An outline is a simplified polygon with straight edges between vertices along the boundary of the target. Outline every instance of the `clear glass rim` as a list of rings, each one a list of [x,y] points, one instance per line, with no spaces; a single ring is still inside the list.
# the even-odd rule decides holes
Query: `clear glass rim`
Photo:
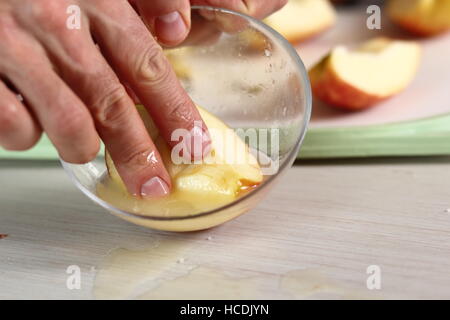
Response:
[[[192,219],[208,216],[231,208],[236,205],[245,201],[251,197],[265,190],[270,183],[272,181],[289,166],[291,165],[297,156],[307,131],[312,109],[312,96],[310,83],[306,67],[295,49],[285,38],[272,28],[261,21],[247,15],[241,13],[226,9],[207,6],[192,6],[190,10],[205,10],[216,11],[239,16],[256,24],[273,35],[277,40],[281,42],[282,46],[296,63],[294,64],[304,83],[305,106],[305,114],[302,123],[301,131],[293,149],[278,170],[276,174],[271,176],[262,184],[253,191],[241,197],[230,203],[212,210],[202,212],[191,215],[172,217],[168,217],[145,215],[138,214],[122,210],[104,201],[81,184],[75,176],[70,167],[72,164],[68,163],[61,159],[60,160],[64,169],[72,181],[87,197],[107,210],[119,216],[125,216],[131,218],[159,221],[172,221]]]

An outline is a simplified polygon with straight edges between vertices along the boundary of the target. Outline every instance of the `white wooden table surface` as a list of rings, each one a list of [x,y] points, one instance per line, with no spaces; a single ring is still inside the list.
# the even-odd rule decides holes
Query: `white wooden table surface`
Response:
[[[9,236],[0,240],[0,298],[60,298],[65,299],[98,298],[298,298],[450,298],[450,212],[445,211],[450,207],[450,158],[423,159],[342,161],[300,163],[294,166],[258,208],[239,218],[219,227],[201,232],[178,234],[154,231],[130,224],[110,215],[84,197],[71,183],[57,163],[0,161],[0,233]],[[381,290],[368,290],[366,268],[371,265],[379,266],[381,273]],[[69,290],[66,282],[70,275],[65,272],[71,264],[80,267],[80,289]]]

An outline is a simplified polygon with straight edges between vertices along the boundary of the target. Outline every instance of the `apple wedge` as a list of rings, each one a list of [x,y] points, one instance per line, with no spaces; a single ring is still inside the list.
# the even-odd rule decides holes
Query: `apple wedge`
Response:
[[[389,0],[387,7],[387,12],[392,21],[406,30],[414,34],[422,36],[431,36],[450,30],[450,0]]]
[[[229,128],[221,121],[210,113],[203,109],[198,107],[201,115],[209,130],[211,137],[211,152],[200,164],[176,164],[172,161],[171,152],[166,143],[159,134],[149,115],[143,106],[136,106],[153,140],[172,179],[173,189],[170,195],[157,201],[153,200],[153,204],[159,203],[152,208],[163,207],[168,208],[174,205],[178,208],[182,204],[190,210],[207,210],[224,205],[236,199],[243,187],[255,186],[262,182],[263,176],[256,158],[250,153],[247,145]],[[119,194],[123,197],[131,197],[127,192],[124,184],[120,177],[108,152],[106,152],[105,158],[109,176],[114,185],[112,189],[120,190]],[[100,189],[100,196],[109,194],[104,189]],[[108,196],[113,202],[117,196]],[[228,159],[234,159],[243,160],[235,162]],[[132,206],[136,207],[135,199]]]
[[[339,46],[335,48],[310,70],[309,74],[312,88],[315,97],[331,105],[345,109],[352,110],[364,109],[401,91],[412,81],[418,68],[421,54],[420,46],[416,42],[392,40],[385,38],[376,38],[365,43],[358,48],[351,50],[343,46]]]
[[[334,24],[336,17],[335,10],[328,0],[290,0],[283,8],[265,19],[265,22],[285,37],[289,41],[292,43],[296,43],[318,34],[332,26]]]
[[[183,48],[172,49],[168,49],[164,50],[164,53],[169,62],[178,78],[182,80],[186,80],[190,78],[192,73],[192,71],[186,63],[179,57],[185,52],[190,49],[186,47]]]

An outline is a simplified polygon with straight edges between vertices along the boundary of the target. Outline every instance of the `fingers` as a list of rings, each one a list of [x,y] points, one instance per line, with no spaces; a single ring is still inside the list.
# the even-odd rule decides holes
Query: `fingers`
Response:
[[[221,35],[222,35],[223,29],[218,26],[216,22],[208,20],[197,12],[193,12],[191,19],[191,29],[189,34],[185,41],[181,44],[184,46],[193,46],[202,45],[206,46],[215,44],[219,40]]]
[[[25,60],[20,59],[14,64],[16,69],[21,72],[11,72],[7,73],[9,78],[23,95],[33,110],[39,122],[58,151],[62,159],[68,162],[77,163],[84,163],[93,159],[96,155],[99,149],[99,141],[92,120],[88,111],[83,104],[54,72],[45,57],[32,50],[26,52],[34,57],[29,57]],[[30,59],[34,60],[32,63]]]
[[[190,27],[190,4],[189,0],[173,0],[169,1],[165,0],[154,0],[150,1],[146,0],[135,0],[134,3],[136,4],[142,18],[160,43],[170,46],[175,46],[182,42],[188,34]]]
[[[175,146],[180,141],[171,141],[172,133],[176,130],[184,129],[192,133],[192,140],[185,139],[186,147],[190,157],[196,159],[201,157],[210,144],[206,126],[193,102],[182,87],[159,45],[155,41],[145,26],[137,17],[136,13],[127,2],[123,2],[123,7],[118,10],[110,10],[108,5],[101,9],[109,17],[92,21],[93,32],[103,53],[116,72],[133,90],[150,113],[162,136],[171,147]],[[192,146],[201,144],[202,148],[196,148]],[[115,20],[120,23],[110,23]],[[117,46],[120,41],[121,45]]]
[[[25,150],[31,148],[38,141],[41,134],[41,130],[23,104],[22,104],[14,93],[10,91],[4,83],[0,81],[0,145],[7,150]]]
[[[99,148],[99,141],[89,113],[82,103],[55,73],[43,49],[36,40],[24,32],[12,20],[4,17],[0,21],[0,38],[3,44],[0,49],[0,73],[5,75],[24,97],[40,124],[58,150],[63,159],[70,162],[80,163],[89,161],[95,156]],[[28,123],[32,123],[26,114],[22,119]],[[37,130],[32,126],[30,130]]]
[[[72,87],[88,106],[94,118],[97,129],[109,152],[121,177],[131,194],[147,197],[160,197],[169,193],[171,186],[170,177],[154,144],[146,130],[133,102],[122,85],[104,61],[101,65],[102,70],[95,71],[96,76],[88,75],[80,75],[80,80],[68,80]]]
[[[88,28],[82,28],[78,30],[70,30],[65,27],[65,18],[61,19],[56,14],[51,21],[29,19],[26,21],[39,27],[33,29],[35,35],[52,55],[53,64],[60,70],[60,75],[83,102],[86,110],[90,111],[90,122],[95,124],[95,128],[105,144],[125,185],[130,193],[150,197],[158,197],[168,193],[171,186],[170,178],[152,141],[147,132],[134,104],[116,75],[93,42]],[[93,15],[104,16],[104,12],[93,6]],[[110,1],[104,1],[111,10],[116,10],[117,6],[111,6]],[[118,25],[121,21],[110,21],[113,25]],[[94,1],[92,5],[96,5],[102,1]],[[53,30],[53,32],[43,32],[46,30]]]

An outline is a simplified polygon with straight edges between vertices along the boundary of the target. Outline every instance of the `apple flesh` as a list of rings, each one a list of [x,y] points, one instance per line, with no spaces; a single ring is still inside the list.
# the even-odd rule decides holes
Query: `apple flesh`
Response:
[[[410,32],[422,36],[431,36],[450,30],[450,0],[391,0],[388,2],[387,11],[389,16],[393,22]]]
[[[391,40],[386,38],[376,38],[365,43],[355,50],[351,50],[343,46],[339,46],[335,48],[310,70],[309,74],[312,88],[315,97],[333,106],[349,110],[357,110],[366,108],[403,90],[414,78],[419,64],[421,52],[420,47],[416,42],[408,41]]]
[[[175,73],[180,80],[187,80],[191,77],[192,71],[189,67],[183,60],[179,58],[183,53],[184,52],[188,50],[187,46],[184,48],[171,49],[169,51],[168,49],[164,50],[164,53],[167,59],[171,65]]]
[[[177,164],[172,161],[171,152],[166,143],[159,134],[151,118],[143,106],[138,106],[138,110],[161,156],[165,166],[172,180],[173,189],[167,200],[166,206],[175,203],[183,203],[189,206],[204,210],[222,206],[235,200],[242,188],[259,185],[262,181],[263,176],[259,165],[255,157],[251,154],[247,145],[229,128],[220,120],[202,108],[198,107],[201,116],[208,128],[211,136],[211,152],[204,158],[202,163]],[[127,193],[124,185],[107,150],[105,157],[109,176],[114,183],[116,188],[120,188],[123,194]],[[236,159],[240,161],[232,162]]]
[[[292,43],[297,43],[320,33],[333,25],[336,18],[335,10],[328,0],[290,0],[282,9],[265,19],[265,22],[285,37],[289,41]]]

